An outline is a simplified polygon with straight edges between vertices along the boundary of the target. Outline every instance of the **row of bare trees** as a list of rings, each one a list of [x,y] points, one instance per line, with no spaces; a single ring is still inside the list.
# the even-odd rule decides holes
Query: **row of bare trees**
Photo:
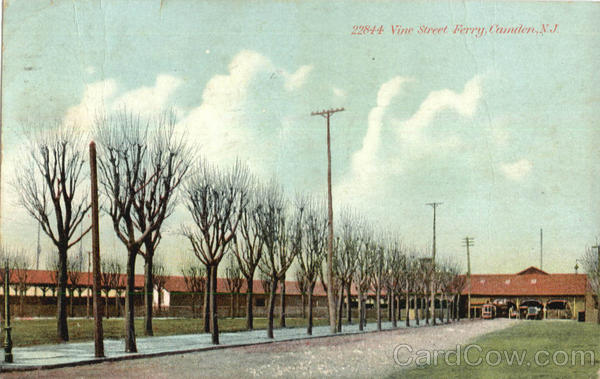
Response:
[[[123,110],[114,114],[100,117],[96,120],[92,138],[96,139],[99,153],[99,178],[103,200],[103,210],[111,219],[115,234],[127,249],[125,303],[126,325],[126,351],[136,352],[134,322],[134,287],[135,263],[138,256],[143,257],[145,270],[144,296],[145,304],[145,334],[152,335],[152,318],[153,266],[155,253],[161,239],[161,228],[166,219],[172,214],[177,203],[176,191],[191,164],[191,155],[182,138],[174,133],[175,118],[170,112],[146,121]],[[28,155],[15,175],[14,186],[22,204],[29,214],[37,220],[42,230],[55,246],[58,258],[57,271],[57,332],[59,340],[68,341],[66,292],[68,279],[67,251],[78,243],[89,230],[78,231],[90,208],[87,181],[87,152],[85,141],[89,138],[74,126],[52,125],[42,125],[32,129],[28,136]]]
[[[104,212],[110,219],[117,238],[126,247],[125,282],[125,351],[137,352],[134,324],[135,265],[140,255],[144,263],[145,334],[152,335],[152,294],[160,275],[154,275],[155,255],[161,241],[163,225],[181,201],[193,222],[181,226],[181,233],[189,242],[198,264],[183,269],[186,283],[194,294],[204,293],[204,330],[212,333],[212,343],[219,343],[216,295],[218,268],[225,256],[232,255],[237,263],[236,268],[247,283],[247,328],[253,329],[252,299],[254,278],[258,270],[269,286],[267,335],[272,338],[275,300],[278,288],[282,288],[281,325],[285,327],[285,278],[295,261],[309,296],[309,334],[312,326],[312,296],[317,280],[336,297],[338,330],[341,329],[344,291],[349,304],[352,285],[358,289],[360,314],[365,315],[363,297],[369,292],[375,291],[379,308],[381,294],[386,287],[396,296],[407,282],[399,256],[408,256],[402,245],[389,236],[375,234],[359,216],[348,210],[341,215],[341,226],[335,241],[334,283],[327,283],[323,274],[327,221],[322,201],[299,196],[292,203],[287,200],[281,187],[275,182],[259,183],[239,161],[227,168],[217,167],[203,159],[195,159],[183,137],[175,133],[175,118],[170,112],[149,120],[123,111],[97,118],[92,136],[98,147],[99,178]],[[68,340],[66,297],[68,277],[67,251],[82,239],[88,230],[77,232],[88,212],[85,136],[72,127],[56,127],[31,133],[29,155],[23,169],[17,173],[15,183],[22,204],[38,222],[57,249],[57,333],[61,340]],[[435,276],[432,271],[422,279],[432,281]]]

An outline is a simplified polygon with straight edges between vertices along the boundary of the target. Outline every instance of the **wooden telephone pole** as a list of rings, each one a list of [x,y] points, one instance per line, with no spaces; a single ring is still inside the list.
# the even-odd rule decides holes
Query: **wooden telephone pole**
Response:
[[[92,243],[93,265],[93,310],[95,326],[94,332],[95,352],[95,357],[104,357],[103,333],[102,318],[100,310],[100,266],[99,243],[99,216],[98,193],[97,168],[96,155],[96,147],[93,141],[89,145],[90,155],[91,198],[92,226]]]
[[[333,291],[333,271],[332,267],[333,255],[333,216],[331,178],[331,154],[330,131],[330,118],[334,113],[344,111],[344,108],[340,108],[336,109],[324,110],[311,113],[311,116],[321,116],[326,119],[327,139],[327,146],[328,168],[327,178],[328,186],[328,242],[327,247],[328,251],[327,260],[327,273],[328,289],[327,293],[328,301],[330,328],[330,332],[335,335],[336,331],[336,309]]]
[[[468,236],[463,239],[464,243],[463,247],[464,246],[466,246],[467,256],[467,275],[468,297],[468,318],[471,319],[471,271],[470,256],[470,252],[469,247],[472,247],[474,244],[474,239]]]
[[[433,207],[433,243],[432,260],[431,264],[432,276],[435,271],[436,245],[436,211],[437,207],[444,203],[438,202],[434,202],[425,204]],[[435,310],[435,292],[433,288],[433,283],[431,280],[430,282],[431,302],[430,309],[432,320],[433,325],[436,325]]]

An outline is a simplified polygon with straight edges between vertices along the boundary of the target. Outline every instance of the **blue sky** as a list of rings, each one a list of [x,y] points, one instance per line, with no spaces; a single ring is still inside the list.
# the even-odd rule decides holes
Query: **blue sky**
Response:
[[[575,261],[599,234],[598,180],[593,179],[600,169],[598,121],[600,38],[597,26],[600,10],[598,3],[388,2],[337,1],[331,2],[114,1],[108,2],[22,1],[8,3],[4,15],[3,115],[4,161],[2,183],[4,210],[2,229],[4,242],[34,252],[36,225],[14,201],[15,195],[7,184],[24,148],[21,130],[29,123],[71,123],[86,131],[97,113],[122,107],[150,116],[168,107],[177,111],[179,126],[203,155],[225,166],[239,156],[262,179],[277,178],[289,193],[307,192],[319,195],[326,191],[326,160],[324,119],[310,116],[310,111],[343,106],[347,110],[332,117],[334,203],[338,210],[343,204],[355,207],[375,223],[398,233],[406,243],[424,247],[431,245],[431,201],[443,201],[438,214],[438,253],[466,261],[460,239],[467,235],[475,237],[472,264],[473,272],[514,272],[539,262],[539,228],[544,228],[544,268],[553,272],[572,272]],[[487,34],[481,37],[451,34],[456,25],[490,28],[496,25],[509,27],[522,25],[540,28],[541,24],[558,24],[558,33],[511,35]],[[166,236],[161,247],[173,273],[191,256],[184,242],[174,234]],[[449,34],[392,36],[391,24],[411,27],[448,25]],[[384,25],[382,35],[351,36],[353,25]],[[109,254],[119,254],[121,248],[105,225],[104,244]],[[166,225],[171,232],[189,219],[180,211]]]

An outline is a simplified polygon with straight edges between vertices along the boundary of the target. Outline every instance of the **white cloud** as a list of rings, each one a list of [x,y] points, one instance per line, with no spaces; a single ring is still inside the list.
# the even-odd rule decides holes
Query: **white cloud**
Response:
[[[96,72],[96,68],[93,66],[87,66],[85,69],[86,73],[90,74],[90,75],[95,73]]]
[[[313,69],[313,66],[309,65],[305,65],[300,67],[297,71],[291,74],[284,72],[285,82],[285,86],[286,90],[291,91],[301,88],[304,84],[308,76]]]
[[[63,119],[63,123],[70,125],[76,125],[83,130],[90,130],[97,115],[107,109],[107,105],[114,96],[117,91],[117,85],[113,78],[93,83],[87,85],[80,103],[72,107],[67,110]]]
[[[368,117],[368,124],[367,131],[363,140],[362,148],[353,155],[352,162],[352,171],[354,175],[363,176],[376,168],[374,161],[375,157],[380,145],[380,136],[383,125],[383,119],[386,111],[389,106],[392,99],[397,96],[408,79],[398,76],[381,85],[377,97],[377,103],[375,107],[370,110]]]
[[[512,163],[501,164],[500,168],[502,172],[508,179],[516,181],[523,179],[527,175],[528,175],[532,168],[533,168],[533,164],[529,160],[525,159],[520,160]]]
[[[405,121],[401,122],[398,132],[401,139],[409,143],[423,144],[425,141],[422,131],[427,127],[439,112],[450,109],[465,117],[472,117],[476,109],[481,96],[481,86],[482,78],[478,75],[465,84],[462,94],[446,89],[431,92],[421,105],[417,111],[412,117]]]
[[[244,104],[251,81],[259,71],[271,69],[272,65],[268,59],[256,52],[245,50],[235,56],[229,66],[229,73],[225,75],[216,75],[209,80],[203,92],[201,105],[193,109],[178,125],[186,131],[202,148],[203,153],[209,156],[219,156],[226,152],[233,156],[232,152],[239,150],[245,142],[246,134],[240,123],[243,113]]]
[[[266,167],[277,159],[276,150],[272,147],[280,145],[274,141],[285,139],[284,124],[289,116],[287,109],[294,103],[289,97],[291,92],[302,88],[313,68],[309,65],[300,66],[295,72],[291,73],[277,66],[267,57],[255,51],[243,50],[234,57],[228,67],[228,73],[213,76],[208,82],[202,94],[202,102],[185,116],[178,125],[178,129],[185,130],[189,137],[200,147],[202,154],[218,161],[225,163],[239,157],[247,158],[248,165],[257,173],[270,172]],[[264,138],[264,134],[275,130],[279,130],[278,134],[269,139]],[[255,125],[270,126],[256,131]],[[271,148],[266,148],[267,142]]]
[[[114,79],[109,79],[89,84],[86,87],[80,103],[68,109],[63,118],[63,123],[77,126],[83,130],[90,130],[97,116],[106,111],[110,112],[124,107],[129,111],[147,116],[152,116],[166,107],[169,98],[172,94],[182,83],[181,79],[168,75],[158,75],[154,86],[149,87],[145,86],[128,91],[118,96],[119,87]]]
[[[446,89],[432,91],[423,101],[415,113],[405,120],[386,120],[385,115],[394,99],[410,79],[401,77],[396,77],[381,85],[377,95],[377,105],[369,112],[367,129],[361,148],[353,155],[350,173],[341,182],[337,188],[341,195],[350,199],[366,196],[387,197],[388,184],[394,183],[394,178],[406,168],[424,156],[449,150],[455,150],[464,144],[458,135],[452,135],[440,140],[435,140],[424,133],[441,111],[452,110],[462,116],[470,118],[474,115],[481,96],[481,78],[476,76],[465,84],[463,91],[459,93]]]
[[[162,74],[157,76],[154,87],[144,86],[125,93],[118,98],[113,103],[113,108],[117,108],[125,106],[128,111],[149,116],[161,111],[166,105],[168,99],[175,90],[182,84],[182,80],[174,76]]]

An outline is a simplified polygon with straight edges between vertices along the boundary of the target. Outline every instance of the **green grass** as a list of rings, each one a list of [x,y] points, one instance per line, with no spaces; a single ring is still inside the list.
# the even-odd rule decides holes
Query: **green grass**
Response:
[[[524,321],[512,327],[482,336],[470,343],[478,345],[482,348],[481,352],[473,349],[469,350],[467,355],[470,362],[476,362],[480,356],[483,360],[482,364],[473,366],[465,364],[464,359],[457,366],[454,354],[449,358],[447,363],[443,355],[438,355],[438,364],[415,368],[405,371],[399,370],[391,377],[414,378],[519,378],[523,377],[532,378],[587,378],[591,377],[595,378],[600,367],[600,325],[589,323],[581,323],[566,321]],[[486,363],[486,355],[491,350],[501,351],[502,361],[495,367]],[[508,351],[509,358],[514,350],[520,355],[525,352],[525,358],[520,366],[515,363],[509,365],[503,351]],[[573,365],[571,360],[573,351],[593,351],[595,360],[592,362],[589,354],[585,356],[584,364],[581,364],[581,357],[577,355]],[[557,351],[567,352],[568,362],[562,366],[565,355],[557,352],[556,365],[552,358]],[[548,355],[540,352],[538,362],[543,364],[548,361],[547,365],[538,365],[535,360],[536,352],[547,351]],[[495,365],[497,357],[495,353],[490,353],[490,361]],[[467,344],[461,346],[463,354]]]
[[[21,320],[17,319],[11,322],[12,330],[12,337],[14,346],[24,346],[57,343],[56,333],[57,327],[55,319],[35,319]],[[180,334],[192,334],[201,333],[203,329],[203,319],[153,319],[154,336],[160,336]],[[93,341],[93,319],[68,319],[70,342]],[[122,318],[103,319],[104,338],[109,339],[119,339],[124,338],[124,322]],[[224,332],[245,331],[245,318],[224,318],[219,320],[219,331]],[[308,324],[306,319],[298,318],[286,318],[286,327],[304,327]],[[267,329],[267,318],[254,318],[254,329]],[[143,319],[135,319],[136,336],[144,336]],[[315,326],[328,324],[328,319],[314,319]],[[280,320],[276,319],[274,323],[276,328]]]

